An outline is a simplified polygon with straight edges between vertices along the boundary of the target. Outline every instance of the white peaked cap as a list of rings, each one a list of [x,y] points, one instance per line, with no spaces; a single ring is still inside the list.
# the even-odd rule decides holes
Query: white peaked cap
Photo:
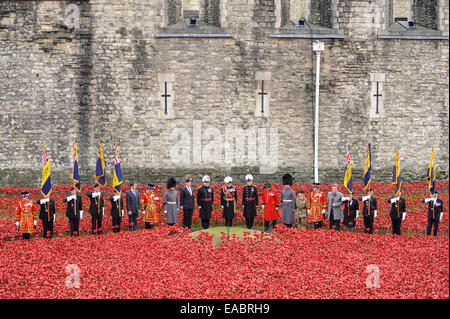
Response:
[[[224,181],[225,183],[229,183],[232,182],[232,178],[230,176],[226,176],[228,177],[225,177]]]
[[[253,180],[253,176],[251,174],[247,174],[245,177],[245,179],[246,181]]]
[[[208,175],[205,175],[204,177],[203,175],[202,182],[209,182],[210,181],[210,177]]]

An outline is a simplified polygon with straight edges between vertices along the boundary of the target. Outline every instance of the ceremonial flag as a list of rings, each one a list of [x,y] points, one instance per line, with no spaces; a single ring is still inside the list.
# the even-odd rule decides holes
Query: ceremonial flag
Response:
[[[50,165],[48,157],[48,153],[46,147],[44,147],[43,166],[42,176],[41,189],[41,193],[46,197],[48,197],[52,191],[51,176]]]
[[[99,148],[97,151],[96,171],[94,177],[97,183],[103,187],[107,186],[106,185],[105,167],[103,154],[102,149],[101,138],[99,141]]]
[[[371,177],[371,158],[370,143],[369,143],[366,150],[366,155],[364,173],[364,189],[362,189],[366,192],[370,189]]]
[[[119,153],[118,148],[116,143],[115,165],[114,166],[113,185],[114,190],[118,193],[121,193],[121,185],[123,182],[122,174],[121,169],[119,157]]]
[[[431,157],[430,160],[426,179],[429,184],[428,186],[430,194],[433,195],[434,195],[435,191],[435,183],[436,175],[435,166],[434,153],[434,149],[432,149]]]
[[[395,190],[395,195],[398,195],[398,193],[401,189],[402,182],[401,181],[400,163],[399,160],[398,146],[396,149],[396,157],[395,162],[393,168],[392,178],[392,182],[391,185],[397,188]]]
[[[81,187],[80,178],[78,170],[78,160],[77,149],[77,145],[74,141],[73,165],[73,171],[72,178],[74,182],[74,186],[77,190],[79,192],[81,191]]]
[[[347,192],[352,193],[352,179],[351,162],[350,153],[348,145],[347,146],[347,153],[345,163],[345,170],[344,183],[344,187],[349,191]]]

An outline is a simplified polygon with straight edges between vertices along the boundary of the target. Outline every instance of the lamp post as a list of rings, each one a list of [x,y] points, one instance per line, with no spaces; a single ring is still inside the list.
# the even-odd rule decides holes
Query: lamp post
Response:
[[[313,50],[316,54],[316,73],[315,96],[315,110],[314,133],[314,179],[315,183],[319,183],[318,176],[318,145],[319,123],[319,98],[320,76],[320,57],[322,50],[323,52],[326,45],[322,42],[317,41],[313,43]]]

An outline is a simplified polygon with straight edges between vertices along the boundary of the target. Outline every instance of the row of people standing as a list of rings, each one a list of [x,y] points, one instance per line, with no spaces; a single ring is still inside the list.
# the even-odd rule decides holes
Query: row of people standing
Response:
[[[292,187],[293,178],[289,173],[282,176],[283,189],[279,198],[276,188],[269,184],[263,186],[262,201],[264,228],[267,232],[271,223],[273,228],[279,218],[288,228],[297,223],[297,227],[306,227],[306,217],[310,215],[315,229],[322,228],[327,213],[330,229],[340,230],[340,223],[343,218],[343,223],[350,231],[354,231],[359,213],[359,201],[350,193],[346,197],[337,190],[337,185],[333,185],[327,197],[320,189],[320,184],[314,182],[312,191],[307,198],[301,189],[297,197]],[[138,213],[142,212],[146,230],[152,228],[158,221],[158,208],[161,201],[155,192],[155,184],[147,184],[147,190],[140,196],[137,190],[137,183],[132,183],[130,189],[126,194],[126,209],[129,219],[129,231],[137,230]],[[175,189],[177,183],[174,178],[169,178],[166,185],[168,190],[163,194],[162,202],[167,224],[172,225],[178,222],[178,211],[183,210],[183,226],[191,229],[195,195],[191,185],[192,178],[188,177],[185,181],[185,187],[181,189],[180,194]],[[36,221],[38,211],[28,199],[28,192],[22,192],[23,200],[19,202],[16,211],[16,225],[25,238],[29,238]],[[253,177],[249,174],[245,177],[247,185],[243,187],[242,202],[243,214],[247,228],[252,229],[259,205],[258,189],[253,184]],[[208,229],[214,202],[214,189],[210,185],[210,176],[203,176],[203,186],[198,189],[196,197],[202,228]],[[232,178],[227,176],[220,192],[220,202],[226,226],[232,226],[238,200],[236,188],[232,184]],[[69,221],[71,235],[79,236],[79,222],[83,215],[82,197],[73,187],[69,196],[63,199],[67,203],[66,216]],[[86,194],[90,199],[89,211],[91,216],[93,234],[100,234],[102,230],[102,221],[104,214],[104,195],[95,184],[92,191]],[[40,207],[39,217],[42,221],[44,237],[52,237],[55,217],[55,202],[50,197],[36,201]],[[393,234],[401,235],[401,222],[406,218],[406,201],[400,194],[387,200],[391,205],[390,215]],[[433,234],[437,236],[437,229],[443,213],[443,200],[437,197],[437,192],[432,197],[422,200],[428,204],[428,218],[427,233],[429,236],[434,226]],[[378,212],[376,198],[371,190],[367,195],[359,198],[363,203],[364,232],[373,234],[373,224]],[[110,195],[113,232],[119,232],[122,218],[126,215],[122,195]],[[279,205],[282,212],[280,216]]]

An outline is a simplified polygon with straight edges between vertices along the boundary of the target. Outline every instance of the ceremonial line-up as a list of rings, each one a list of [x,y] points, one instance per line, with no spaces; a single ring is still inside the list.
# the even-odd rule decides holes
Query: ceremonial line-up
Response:
[[[295,225],[300,228],[306,228],[306,219],[309,214],[315,229],[322,228],[324,219],[329,219],[329,229],[341,230],[341,219],[348,230],[355,231],[355,221],[359,216],[360,200],[363,204],[364,233],[372,234],[374,220],[377,216],[377,200],[371,187],[371,161],[370,144],[367,145],[364,173],[364,191],[367,195],[354,199],[352,184],[350,151],[347,146],[345,166],[344,186],[348,192],[347,196],[337,190],[339,185],[334,184],[327,196],[320,190],[320,183],[313,183],[311,193],[306,197],[302,189],[296,194],[292,187],[294,178],[289,174],[283,174],[282,179],[283,188],[279,196],[275,187],[268,183],[264,184],[261,200],[251,174],[247,174],[245,178],[247,185],[243,187],[242,200],[242,213],[245,218],[246,227],[251,230],[261,202],[265,233],[269,231],[270,224],[274,227],[279,219],[288,227]],[[178,222],[178,212],[183,210],[183,227],[191,228],[195,201],[196,200],[203,230],[209,228],[214,201],[214,188],[210,185],[211,179],[206,174],[202,179],[203,185],[195,192],[191,183],[193,179],[189,176],[180,192],[176,191],[177,181],[171,176],[166,183],[167,190],[162,199],[157,196],[154,184],[148,184],[145,192],[140,195],[137,189],[137,183],[130,184],[131,188],[126,194],[124,203],[121,191],[122,179],[118,149],[116,144],[115,163],[113,181],[113,188],[117,194],[110,196],[113,232],[119,232],[122,218],[127,214],[129,219],[129,231],[135,231],[137,227],[139,213],[144,215],[143,219],[146,229],[152,228],[158,221],[158,205],[162,203],[167,224],[172,226]],[[38,213],[42,223],[44,237],[51,238],[53,234],[53,224],[55,220],[55,201],[49,197],[52,190],[48,154],[45,148],[44,153],[41,192],[45,198],[37,200],[37,205],[29,199],[29,192],[22,192],[22,198],[17,205],[15,222],[24,239],[30,239],[37,222]],[[99,187],[106,187],[105,168],[101,143],[97,155],[96,172],[94,178],[96,182],[92,192],[85,193],[90,199],[89,211],[92,221],[92,234],[102,233],[102,219],[104,215],[104,196]],[[69,195],[63,201],[67,203],[66,216],[69,220],[71,236],[79,236],[79,223],[83,216],[80,178],[78,172],[78,161],[76,144],[74,144],[74,156],[72,177],[74,184]],[[431,156],[426,178],[431,196],[422,200],[428,204],[428,216],[427,235],[437,235],[439,222],[443,215],[443,200],[438,197],[435,185],[436,175],[433,149]],[[406,201],[401,195],[401,178],[399,157],[397,148],[391,183],[395,187],[394,196],[387,201],[391,204],[390,214],[393,234],[401,235],[401,223],[406,217]],[[220,205],[223,211],[222,216],[227,227],[231,227],[237,211],[237,188],[233,185],[231,176],[226,176],[220,192]]]

